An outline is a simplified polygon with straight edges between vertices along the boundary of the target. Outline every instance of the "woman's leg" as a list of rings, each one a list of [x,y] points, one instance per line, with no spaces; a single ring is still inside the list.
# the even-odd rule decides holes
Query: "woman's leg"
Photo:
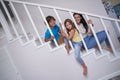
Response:
[[[94,36],[90,35],[92,36],[86,36],[88,37],[84,38],[84,40],[88,49],[95,48],[93,47],[97,46],[96,40],[95,40]]]
[[[89,49],[93,48],[97,46],[97,43],[94,37],[95,36],[88,36],[84,39],[88,48]],[[101,44],[104,40],[106,42],[107,46],[110,46],[110,44],[106,34],[105,31],[101,31],[97,33],[96,34],[98,39]]]
[[[86,75],[87,75],[87,67],[80,55],[80,49],[82,45],[82,42],[78,43],[73,43],[75,50],[75,57],[78,62],[82,65],[83,69],[83,74]]]
[[[112,51],[112,49],[109,42],[107,35],[105,31],[100,31],[102,32],[98,32],[97,35],[98,39],[100,42],[101,44],[104,40],[107,46],[107,51],[108,49],[111,53]]]

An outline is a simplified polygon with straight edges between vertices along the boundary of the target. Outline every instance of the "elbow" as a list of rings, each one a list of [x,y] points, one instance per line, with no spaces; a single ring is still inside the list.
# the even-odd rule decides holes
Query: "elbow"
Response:
[[[44,39],[45,42],[48,42],[48,40]]]
[[[71,38],[67,38],[67,40],[71,40]]]

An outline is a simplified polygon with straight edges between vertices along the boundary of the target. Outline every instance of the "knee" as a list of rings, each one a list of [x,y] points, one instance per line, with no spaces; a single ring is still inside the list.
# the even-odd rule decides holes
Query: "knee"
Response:
[[[74,57],[77,59],[75,60],[81,64],[82,64],[84,63],[83,59],[79,56]]]

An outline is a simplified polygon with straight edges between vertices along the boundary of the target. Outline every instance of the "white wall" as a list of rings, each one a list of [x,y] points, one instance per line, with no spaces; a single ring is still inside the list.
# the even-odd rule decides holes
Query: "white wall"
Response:
[[[20,78],[17,70],[12,60],[11,61],[11,57],[10,57],[8,52],[7,52],[5,48],[0,48],[0,80],[20,80]]]
[[[94,0],[88,0],[90,1],[86,0],[20,0],[22,1],[35,2],[36,3],[50,5],[59,7],[73,9],[82,11],[96,14],[100,15],[107,16],[105,10],[101,1],[102,0],[96,0],[98,1]]]

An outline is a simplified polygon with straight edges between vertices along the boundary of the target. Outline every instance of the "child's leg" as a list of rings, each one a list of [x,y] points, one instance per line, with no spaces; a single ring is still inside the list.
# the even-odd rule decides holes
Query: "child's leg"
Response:
[[[65,47],[67,51],[68,55],[70,51],[70,46],[68,41],[65,37],[64,39]]]
[[[87,67],[85,63],[84,63],[82,64],[81,64],[83,68],[83,75],[85,75],[86,76],[88,72]]]
[[[75,57],[78,62],[82,65],[83,69],[83,74],[86,75],[87,75],[87,67],[83,60],[80,56],[80,49],[82,45],[82,42],[78,43],[73,43],[75,50]]]
[[[60,45],[64,43],[64,37],[62,36],[61,35],[58,41],[58,45]]]
[[[65,47],[67,51],[68,55],[70,51],[69,43],[67,43],[69,42],[65,43]]]

